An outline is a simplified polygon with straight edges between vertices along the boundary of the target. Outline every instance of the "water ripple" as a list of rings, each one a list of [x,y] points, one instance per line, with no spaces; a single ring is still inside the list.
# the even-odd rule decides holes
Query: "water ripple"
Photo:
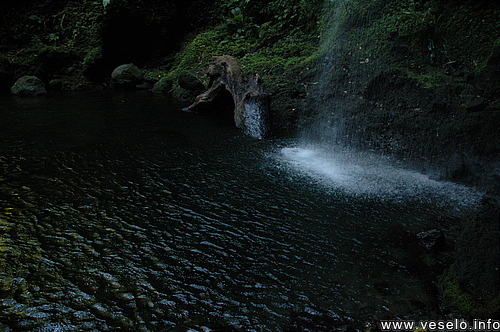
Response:
[[[138,129],[133,119],[138,109],[150,110],[131,101],[130,113],[120,115],[76,105],[71,108],[40,104],[36,121],[42,121],[45,108],[58,112],[56,134],[38,132],[29,123],[30,108],[9,116],[22,117],[22,121],[12,121],[27,128],[13,128],[0,124],[3,150],[0,160],[0,255],[3,271],[0,275],[0,323],[14,330],[123,331],[212,331],[230,327],[244,331],[277,331],[296,326],[330,329],[367,318],[422,317],[435,313],[430,292],[411,266],[412,260],[389,240],[393,233],[404,234],[427,225],[438,207],[430,202],[391,202],[350,195],[349,188],[360,178],[357,188],[371,194],[375,187],[365,186],[371,178],[385,179],[383,175],[364,173],[363,168],[345,168],[341,160],[323,156],[318,151],[282,150],[276,142],[253,141],[221,124],[182,113],[151,114],[151,130],[142,122]],[[95,126],[86,138],[84,128],[78,127],[77,136],[71,128],[79,123],[73,118],[75,112]],[[336,194],[316,184],[326,179],[344,191]],[[33,130],[33,134],[15,140],[7,139]],[[439,189],[439,185],[424,181],[424,188]],[[398,184],[391,181],[385,189],[398,190]],[[411,182],[419,182],[416,174],[400,173],[408,175]],[[165,123],[166,128],[156,131],[157,123]],[[422,196],[428,192],[414,185]],[[147,105],[151,102],[149,96],[142,101]],[[311,158],[320,155],[320,163]]]

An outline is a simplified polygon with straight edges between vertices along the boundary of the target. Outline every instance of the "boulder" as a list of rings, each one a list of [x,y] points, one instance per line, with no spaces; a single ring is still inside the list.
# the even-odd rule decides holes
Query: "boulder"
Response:
[[[36,96],[40,94],[44,94],[47,92],[42,81],[38,77],[34,76],[23,76],[17,80],[10,90],[12,94],[21,95]]]
[[[265,138],[268,134],[269,98],[262,88],[263,83],[259,75],[256,74],[247,79],[243,77],[243,73],[235,58],[227,55],[222,56],[216,56],[212,58],[213,62],[208,69],[208,75],[210,79],[208,90],[197,96],[195,102],[184,110],[188,111],[201,112],[208,112],[214,109],[214,105],[219,106],[221,99],[230,96],[232,100],[226,102],[231,105],[234,110],[233,115],[236,127],[244,130],[246,134],[256,138]]]
[[[115,85],[122,86],[134,86],[140,81],[142,77],[142,73],[140,69],[134,64],[130,63],[130,64],[121,65],[114,69],[111,76],[112,81]]]

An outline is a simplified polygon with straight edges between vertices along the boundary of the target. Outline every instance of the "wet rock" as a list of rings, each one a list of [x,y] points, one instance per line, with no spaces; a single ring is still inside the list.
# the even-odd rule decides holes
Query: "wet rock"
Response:
[[[444,246],[445,242],[445,236],[443,232],[439,229],[435,229],[425,230],[420,232],[416,235],[418,239],[418,243],[420,246],[429,250],[439,250]]]
[[[152,308],[154,307],[154,303],[148,298],[144,295],[140,295],[136,297],[136,302],[138,307],[143,308]]]
[[[91,321],[95,318],[94,317],[89,311],[77,311],[75,312],[74,312],[73,316],[77,322],[90,321]]]
[[[13,299],[0,299],[0,309],[5,310],[12,307],[16,305],[18,303]]]
[[[126,292],[115,292],[114,295],[115,299],[119,300],[120,301],[126,302],[133,301],[135,298],[133,294]]]
[[[10,92],[15,95],[32,96],[36,96],[41,94],[45,94],[47,92],[42,81],[38,77],[34,76],[24,76],[19,78],[11,88]]]
[[[365,322],[365,324],[363,326],[363,332],[380,332],[381,330],[379,327],[378,323],[373,321],[368,321],[370,322]]]
[[[24,293],[28,292],[28,284],[24,278],[4,278],[0,280],[0,296],[4,298],[12,298],[16,296],[20,296]]]
[[[142,77],[142,73],[140,69],[134,64],[130,63],[131,64],[127,64],[121,65],[114,69],[111,75],[112,81],[116,86],[127,87],[132,87],[136,85],[140,81]]]
[[[464,153],[455,153],[449,156],[444,167],[444,174],[442,178],[437,177],[440,180],[444,179],[462,183],[480,185],[478,186],[484,185],[485,179],[489,173],[487,164],[477,158]],[[490,187],[493,182],[486,184],[486,187]],[[485,152],[487,148],[485,145]],[[491,148],[495,150],[495,147]]]
[[[118,289],[122,288],[122,285],[111,275],[107,273],[101,273],[101,275],[104,280],[110,288],[114,289]]]
[[[398,70],[389,70],[379,74],[379,75],[373,78],[368,84],[364,92],[364,96],[367,100],[374,101],[381,100],[387,97],[387,93],[394,90],[408,92],[415,89],[419,84],[413,79],[406,76],[405,74]]]
[[[458,258],[457,262],[459,267],[459,281],[466,289],[470,290],[479,298],[487,300],[492,300],[500,294],[500,215],[500,199],[489,198],[485,200],[474,218],[467,220],[464,228],[456,243]]]
[[[90,309],[91,313],[99,317],[101,317],[107,319],[110,317],[110,310],[107,309],[107,308],[100,304],[94,304]]]

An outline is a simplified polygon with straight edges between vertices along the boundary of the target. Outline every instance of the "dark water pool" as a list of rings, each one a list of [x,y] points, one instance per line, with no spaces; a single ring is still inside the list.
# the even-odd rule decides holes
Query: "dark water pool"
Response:
[[[459,186],[436,183],[425,176],[377,163],[350,162],[344,154],[301,145],[294,141],[257,140],[244,136],[226,119],[205,117],[180,111],[183,106],[163,96],[137,92],[94,94],[72,93],[32,99],[0,96],[0,330],[13,331],[208,331],[236,329],[242,331],[326,331],[366,319],[435,318],[441,314],[435,306],[432,282],[427,282],[422,264],[405,243],[409,235],[436,223],[436,218],[449,221],[443,226],[452,238],[455,231],[454,217],[467,210],[478,196]]]

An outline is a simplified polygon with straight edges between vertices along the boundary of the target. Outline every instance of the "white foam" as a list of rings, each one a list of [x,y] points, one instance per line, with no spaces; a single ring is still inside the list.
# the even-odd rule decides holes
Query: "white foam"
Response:
[[[326,149],[314,146],[305,146],[301,147],[285,147],[280,152],[279,157],[282,162],[296,172],[310,177],[320,184],[329,189],[340,191],[352,195],[359,195],[384,198],[415,198],[419,200],[428,199],[445,199],[452,203],[467,204],[476,203],[481,198],[481,194],[467,187],[450,182],[433,180],[427,175],[399,167],[378,155]]]

